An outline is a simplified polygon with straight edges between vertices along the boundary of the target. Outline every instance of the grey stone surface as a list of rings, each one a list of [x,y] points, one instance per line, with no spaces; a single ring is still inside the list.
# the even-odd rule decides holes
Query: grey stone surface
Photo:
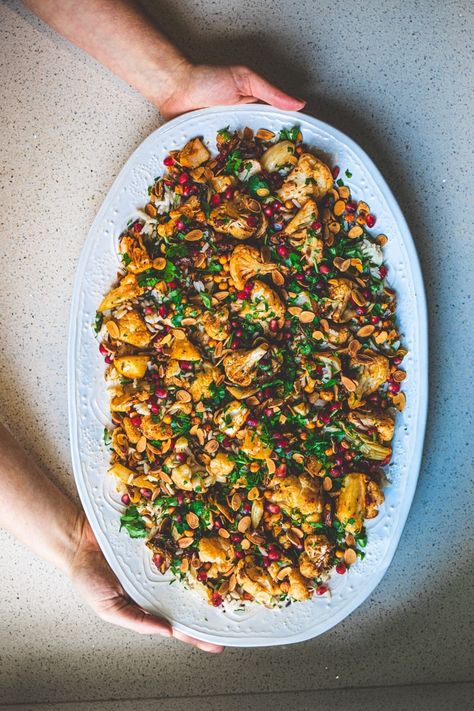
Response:
[[[430,314],[431,406],[423,467],[411,514],[390,570],[366,603],[333,630],[310,642],[289,648],[228,650],[215,658],[176,643],[132,635],[95,619],[74,593],[70,583],[0,532],[0,699],[4,704],[249,693],[461,681],[473,678],[469,608],[472,604],[472,495],[468,490],[473,468],[472,295],[473,291],[472,188],[473,130],[472,21],[467,0],[369,1],[362,3],[275,0],[268,2],[202,0],[162,1],[147,3],[173,38],[197,61],[247,63],[309,101],[308,109],[352,136],[374,159],[392,187],[412,228],[425,276]],[[161,122],[158,113],[132,90],[43,25],[14,1],[0,5],[1,224],[0,357],[0,414],[63,488],[74,496],[68,448],[66,397],[66,346],[68,310],[75,267],[86,233],[113,179],[133,148]]]

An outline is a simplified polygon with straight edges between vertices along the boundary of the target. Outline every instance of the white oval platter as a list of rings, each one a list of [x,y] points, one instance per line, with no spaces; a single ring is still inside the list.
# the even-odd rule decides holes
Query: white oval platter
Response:
[[[165,617],[178,629],[203,640],[230,646],[266,646],[299,642],[323,633],[346,617],[366,599],[383,577],[393,557],[407,517],[415,490],[421,459],[427,408],[427,370],[428,362],[426,305],[422,276],[413,240],[406,222],[388,186],[370,159],[351,139],[332,127],[310,116],[259,105],[246,105],[199,110],[174,119],[151,134],[131,156],[116,179],[94,221],[81,254],[72,299],[68,356],[69,423],[74,474],[83,506],[106,558],[129,595],[146,610]],[[147,188],[163,171],[163,160],[169,150],[181,148],[189,138],[199,135],[214,149],[216,130],[228,125],[233,129],[249,126],[255,130],[263,126],[275,132],[295,124],[301,125],[305,142],[330,163],[353,173],[347,181],[355,198],[368,202],[377,218],[375,233],[385,233],[390,237],[385,251],[390,283],[398,293],[398,322],[409,354],[403,362],[408,374],[403,388],[407,398],[406,410],[397,418],[393,460],[388,472],[391,484],[385,489],[386,500],[377,518],[368,522],[366,556],[343,575],[333,575],[330,584],[331,594],[276,610],[252,604],[244,613],[228,612],[210,607],[197,593],[187,590],[179,583],[170,584],[171,576],[161,576],[152,566],[150,553],[142,541],[130,539],[125,531],[119,532],[119,516],[123,509],[112,477],[107,475],[109,452],[102,441],[103,427],[109,423],[107,394],[103,377],[104,365],[92,327],[97,306],[114,281],[119,264],[117,253],[118,238],[127,223],[146,202]]]

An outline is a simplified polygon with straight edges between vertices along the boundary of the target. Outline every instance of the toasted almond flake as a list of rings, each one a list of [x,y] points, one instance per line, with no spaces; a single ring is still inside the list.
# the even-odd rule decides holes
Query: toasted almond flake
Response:
[[[282,568],[281,568],[277,574],[277,580],[281,581],[285,579],[288,576],[292,569],[291,566],[286,566]]]
[[[229,583],[226,579],[220,586],[218,589],[218,593],[223,596],[226,595],[229,590]]]
[[[185,536],[180,538],[177,541],[179,547],[183,549],[188,547],[193,544],[194,540],[192,537]]]
[[[210,439],[206,444],[204,448],[207,453],[211,454],[215,452],[216,452],[219,447],[219,444],[217,440],[213,439]]]
[[[200,568],[202,564],[201,560],[197,557],[196,557],[191,560],[191,567],[196,570]]]
[[[228,592],[232,592],[235,588],[237,583],[237,579],[234,573],[233,572],[229,579],[228,584],[229,584],[228,591]]]
[[[351,259],[344,259],[340,257],[335,257],[333,261],[333,263],[339,271],[344,272],[348,270],[351,265]]]
[[[301,312],[298,317],[300,322],[303,323],[311,323],[315,318],[315,313],[311,311],[307,310],[305,311],[301,311]]]
[[[185,242],[186,241],[191,241],[191,242],[200,240],[203,236],[203,231],[199,229],[194,229],[184,235]]]
[[[325,477],[324,477],[322,485],[324,490],[325,491],[329,491],[332,489],[333,483],[331,477],[327,476]]]
[[[300,546],[300,540],[298,536],[290,529],[287,533],[287,537],[292,544],[296,546]]]
[[[153,262],[153,266],[156,270],[160,271],[164,269],[166,267],[167,261],[166,259],[162,257],[157,257]]]
[[[229,294],[229,292],[227,291],[220,291],[218,292],[217,292],[213,295],[215,299],[219,300],[224,300]]]
[[[247,495],[247,497],[249,501],[253,501],[259,498],[260,498],[260,493],[258,488],[256,487],[252,487],[249,491]]]
[[[254,500],[252,504],[251,515],[251,520],[252,526],[255,530],[257,528],[263,516],[264,508],[263,502],[260,500]]]
[[[251,517],[247,515],[240,519],[240,520],[237,527],[239,532],[244,533],[249,527],[251,523]],[[221,530],[223,529],[218,529]]]
[[[339,233],[340,229],[341,231],[341,226],[338,222],[334,221],[330,223],[329,222],[328,228],[330,233],[335,234]]]
[[[288,312],[292,315],[297,316],[303,311],[301,307],[296,306],[292,306],[288,308]]]
[[[230,504],[231,508],[235,511],[239,510],[242,503],[242,499],[240,495],[236,493],[232,496]]]
[[[303,531],[299,528],[295,526],[293,526],[292,525],[291,530],[299,539],[301,539],[305,536],[304,535]]]
[[[359,337],[364,338],[369,336],[373,334],[375,330],[375,329],[374,325],[369,324],[362,327],[358,330],[356,335]]]
[[[382,246],[386,245],[388,241],[388,237],[384,234],[381,234],[377,236],[375,241],[378,245]]]
[[[319,330],[316,330],[312,332],[312,338],[316,340],[320,340],[324,338],[324,334],[323,332]]]
[[[353,239],[359,237],[363,234],[363,230],[361,226],[359,225],[354,225],[348,232],[347,234],[349,238]]]
[[[148,203],[145,207],[145,211],[149,216],[154,217],[157,215],[157,210],[155,206],[151,203]]]
[[[260,139],[261,140],[268,141],[272,140],[275,136],[275,135],[276,134],[271,131],[266,129],[261,128],[256,132],[255,137]]]
[[[164,481],[166,483],[170,485],[173,485],[173,482],[171,478],[166,472],[162,471],[160,471],[159,474],[160,479]]]
[[[267,459],[266,462],[269,474],[273,474],[275,472],[276,468],[275,462],[271,459]]]
[[[350,356],[355,356],[358,352],[360,350],[361,346],[360,342],[355,339],[354,339],[349,342],[348,347],[347,349]]]
[[[190,511],[186,516],[186,521],[188,525],[191,529],[196,529],[199,527],[200,521],[198,517],[194,512]]]
[[[145,436],[141,436],[136,445],[136,448],[137,452],[144,452],[146,448],[147,444],[147,440]]]
[[[224,528],[220,528],[218,531],[218,535],[223,538],[227,539],[230,537],[230,533],[225,529]]]
[[[357,306],[363,306],[366,304],[366,300],[360,291],[356,289],[355,288],[352,292],[351,297],[354,302]]]
[[[403,411],[405,407],[406,403],[406,399],[405,394],[401,392],[396,394],[392,395],[392,400],[393,404],[399,411]]]
[[[181,325],[186,326],[195,325],[197,322],[196,318],[190,317],[188,317],[181,320]]]
[[[270,194],[270,190],[266,188],[257,188],[256,193],[259,197],[265,197],[269,195]]]
[[[279,286],[283,286],[285,282],[285,280],[283,276],[280,271],[276,270],[273,270],[271,274],[272,280],[275,285]]]
[[[120,334],[119,329],[117,325],[114,320],[109,320],[105,325],[106,328],[111,338],[116,339],[118,338]]]
[[[347,200],[349,199],[350,195],[350,189],[346,186],[342,186],[338,188],[338,190],[339,194],[342,199]]]
[[[350,392],[354,392],[357,388],[357,382],[348,377],[344,375],[341,375],[341,382],[346,389],[346,390]]]
[[[335,216],[339,216],[343,214],[345,210],[346,204],[344,200],[337,200],[334,205],[333,208],[333,212]]]
[[[387,331],[383,330],[382,330],[374,336],[374,339],[377,344],[381,344],[387,341],[387,335],[388,337]]]
[[[397,368],[392,375],[392,379],[396,381],[397,382],[401,382],[405,380],[406,378],[406,372],[402,370],[398,369]]]
[[[193,399],[192,398],[189,392],[185,390],[181,389],[176,392],[176,399],[178,402],[182,402],[184,403],[189,402]]]
[[[360,212],[370,213],[370,208],[368,204],[363,201],[359,201],[357,206],[357,210]]]
[[[248,550],[251,546],[251,542],[248,538],[244,538],[241,542],[241,548],[244,550]]]
[[[357,560],[357,556],[356,551],[352,548],[347,548],[344,552],[344,560],[347,565],[353,565]]]
[[[180,564],[180,571],[184,573],[188,572],[190,563],[189,562],[189,558],[185,557],[183,557]]]
[[[262,259],[265,263],[267,263],[271,261],[271,252],[268,246],[264,245],[261,249],[260,251]]]
[[[301,464],[304,462],[304,456],[300,453],[294,453],[292,457],[293,460],[298,463]]]

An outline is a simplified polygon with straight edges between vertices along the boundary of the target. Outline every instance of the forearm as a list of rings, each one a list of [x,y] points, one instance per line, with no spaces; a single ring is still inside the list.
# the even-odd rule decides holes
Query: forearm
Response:
[[[185,71],[188,63],[183,54],[163,35],[153,25],[136,3],[123,0],[24,0],[24,4],[51,26],[60,34],[86,51],[120,77],[133,86],[148,99],[159,107],[175,90],[177,77]]]
[[[83,516],[79,509],[49,480],[38,466],[19,445],[2,425],[0,425],[0,527],[6,529],[41,557],[68,574],[81,533]]]

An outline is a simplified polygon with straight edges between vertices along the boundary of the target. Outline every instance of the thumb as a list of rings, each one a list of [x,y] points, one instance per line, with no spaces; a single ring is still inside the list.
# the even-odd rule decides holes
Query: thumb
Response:
[[[172,630],[171,626],[166,620],[149,614],[132,601],[124,598],[116,602],[113,606],[100,612],[100,616],[106,621],[141,634],[159,634],[168,637],[172,636]]]
[[[306,104],[305,100],[290,96],[269,82],[259,75],[248,69],[249,74],[248,79],[251,95],[256,98],[264,101],[269,104],[278,108],[289,110],[301,110]]]

